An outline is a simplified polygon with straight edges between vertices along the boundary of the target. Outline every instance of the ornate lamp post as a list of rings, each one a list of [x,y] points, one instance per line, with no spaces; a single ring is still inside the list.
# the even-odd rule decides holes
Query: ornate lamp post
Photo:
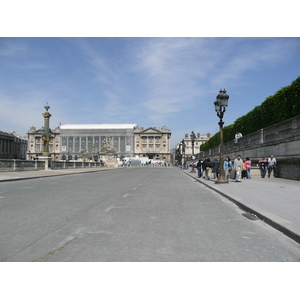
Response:
[[[185,153],[186,143],[185,145],[184,138],[181,143],[182,145],[182,152],[183,156],[182,169],[185,170],[186,168]]]
[[[194,154],[194,142],[196,138],[196,136],[193,130],[192,133],[190,135],[192,146],[192,160],[193,160],[195,159]],[[196,173],[196,171],[194,169],[194,162],[192,165],[192,171],[191,169],[190,173]]]
[[[215,107],[215,111],[217,112],[217,116],[218,116],[220,120],[219,124],[220,128],[220,172],[219,177],[215,182],[215,184],[228,183],[228,180],[225,179],[224,165],[223,148],[223,124],[224,126],[223,117],[225,112],[228,105],[228,101],[229,97],[226,93],[226,91],[224,88],[223,92],[221,89],[214,103]]]

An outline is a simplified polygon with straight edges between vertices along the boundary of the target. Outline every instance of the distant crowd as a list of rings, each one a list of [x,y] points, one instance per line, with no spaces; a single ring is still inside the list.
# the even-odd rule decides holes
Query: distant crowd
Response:
[[[233,161],[228,157],[226,157],[223,165],[225,173],[225,179],[229,181],[229,178],[236,180],[236,182],[241,182],[242,180],[251,179],[251,172],[252,162],[250,158],[242,159],[241,155],[238,155]],[[200,160],[197,162],[193,162],[190,164],[186,164],[185,167],[187,169],[191,167],[197,168],[198,174],[198,178],[202,177],[208,180],[213,179],[218,179],[220,171],[220,163],[216,157],[212,162],[210,158],[205,158],[204,160]],[[260,170],[261,178],[265,178],[266,174],[268,174],[268,178],[270,178],[271,174],[275,177],[277,176],[277,162],[275,157],[272,155],[267,159],[264,155],[258,162]]]

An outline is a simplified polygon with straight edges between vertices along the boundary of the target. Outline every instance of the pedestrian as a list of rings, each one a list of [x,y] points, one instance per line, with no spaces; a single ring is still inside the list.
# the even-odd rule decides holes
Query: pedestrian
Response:
[[[238,132],[235,134],[234,144],[235,143],[237,143],[239,138],[243,137],[242,136],[242,133]]]
[[[201,178],[201,173],[202,163],[203,163],[201,159],[200,158],[197,164],[198,176],[198,178]]]
[[[247,169],[245,160],[243,160],[243,164],[242,177],[243,180],[246,180],[247,176]]]
[[[243,167],[243,161],[241,157],[241,155],[238,155],[236,159],[234,161],[234,168],[236,172],[236,182],[241,182],[242,171]]]
[[[262,156],[262,157],[259,161],[259,165],[261,174],[261,178],[265,178],[266,172],[267,172],[268,164],[268,160],[264,157],[266,156]]]
[[[210,158],[207,158],[206,163],[206,176],[208,180],[210,180],[212,165],[211,160],[210,162]]]
[[[214,179],[217,179],[219,174],[219,163],[217,159],[218,158],[215,158],[212,164],[213,164],[212,168],[212,172],[214,175]]]
[[[250,175],[251,167],[251,161],[249,157],[246,157],[246,163],[245,161],[246,165],[247,173],[247,178],[250,179],[251,179],[251,173]]]
[[[202,163],[202,175],[205,180],[206,170],[207,162],[207,158],[205,158]]]
[[[271,155],[269,159],[268,157],[268,177],[269,179],[272,172],[273,169],[273,175],[274,177],[277,176],[277,162],[275,157],[274,159],[274,155]]]
[[[230,172],[232,169],[232,162],[231,162],[229,157],[226,157],[224,163],[225,179],[228,180],[229,180]]]

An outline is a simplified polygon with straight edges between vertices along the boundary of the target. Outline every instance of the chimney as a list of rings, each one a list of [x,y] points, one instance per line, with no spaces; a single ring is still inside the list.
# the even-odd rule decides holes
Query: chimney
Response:
[[[199,134],[198,132],[197,137],[200,138],[200,133]]]
[[[185,134],[185,138],[188,138],[188,134]]]

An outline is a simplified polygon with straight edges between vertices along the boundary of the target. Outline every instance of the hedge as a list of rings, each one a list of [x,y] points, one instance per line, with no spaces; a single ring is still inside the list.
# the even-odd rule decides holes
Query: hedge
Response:
[[[240,132],[244,135],[252,133],[258,130],[275,124],[296,116],[300,114],[300,76],[290,85],[282,88],[273,95],[266,98],[262,104],[256,107],[245,115],[235,120],[233,125],[223,127],[224,143],[228,142],[232,140],[236,132]],[[220,143],[220,134],[218,132],[205,143],[200,146],[200,150],[203,151],[218,146]]]

